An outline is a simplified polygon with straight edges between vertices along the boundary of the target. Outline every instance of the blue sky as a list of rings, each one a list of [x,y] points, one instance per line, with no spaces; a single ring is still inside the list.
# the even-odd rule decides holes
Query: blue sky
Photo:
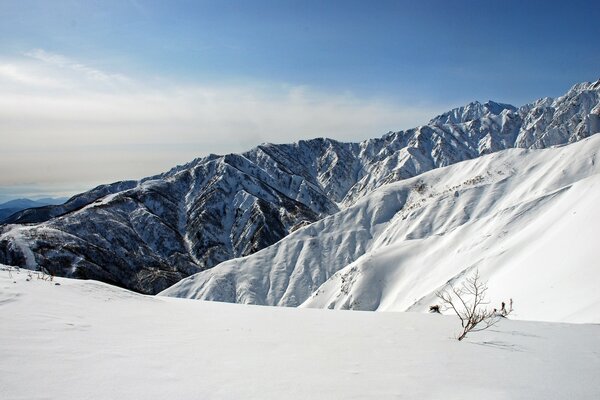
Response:
[[[598,50],[600,1],[551,2],[547,1],[338,1],[8,1],[0,2],[0,83],[5,99],[0,92],[0,133],[5,144],[0,152],[0,169],[7,171],[0,180],[0,199],[25,194],[33,188],[54,193],[78,191],[93,184],[148,175],[211,152],[221,153],[241,151],[264,141],[283,142],[324,135],[341,140],[359,140],[424,123],[435,114],[473,100],[493,100],[520,105],[540,97],[560,95],[576,82],[600,79],[600,54]]]

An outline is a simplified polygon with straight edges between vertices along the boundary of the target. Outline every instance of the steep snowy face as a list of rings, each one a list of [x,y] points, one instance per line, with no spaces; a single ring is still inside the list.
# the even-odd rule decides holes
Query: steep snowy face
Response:
[[[146,293],[156,293],[190,274],[210,268],[222,262],[251,254],[275,243],[297,229],[347,208],[383,185],[411,178],[431,170],[512,147],[539,148],[578,141],[600,130],[600,82],[575,85],[566,95],[555,100],[544,99],[517,109],[507,104],[474,102],[436,117],[427,125],[405,131],[391,132],[382,137],[358,143],[343,143],[328,139],[316,139],[290,144],[264,144],[242,154],[211,155],[174,168],[166,173],[138,181],[129,181],[100,186],[88,192],[75,196],[63,205],[25,210],[9,218],[10,225],[0,226],[0,262],[32,268],[45,268],[56,275],[97,279]]]
[[[5,262],[34,269],[42,267],[55,275],[96,279],[126,287],[144,293],[155,293],[189,275],[231,258],[247,255],[274,243],[302,224],[307,224],[338,210],[316,184],[284,168],[280,158],[277,163],[258,148],[252,155],[271,168],[266,170],[242,155],[229,155],[198,160],[185,168],[177,168],[165,174],[138,182],[126,182],[99,188],[73,198],[63,206],[43,210],[44,216],[37,209],[22,214],[23,218],[42,219],[55,213],[62,215],[34,225],[4,225],[0,234],[0,256]],[[82,198],[94,201],[81,205]],[[98,192],[110,194],[98,197]]]
[[[583,83],[573,86],[567,94],[554,100],[549,98],[543,99],[519,108],[490,101],[483,104],[476,102],[452,110],[434,118],[427,125],[406,131],[390,133],[380,139],[371,139],[360,144],[361,169],[358,180],[341,203],[345,206],[351,205],[358,199],[381,185],[412,177],[435,168],[442,167],[508,148],[541,148],[578,141],[600,131],[600,80],[594,83]]]
[[[499,116],[504,110],[516,111],[517,110],[513,105],[498,103],[491,101],[482,104],[476,101],[477,102],[472,102],[464,106],[453,109],[432,119],[429,124],[432,125],[455,124],[465,123],[493,115]]]
[[[523,125],[516,140],[515,147],[532,148],[544,148],[555,145],[575,142],[600,131],[598,123],[600,112],[600,80],[593,83],[585,83],[577,84],[563,96],[553,100],[548,98],[539,100],[532,104],[521,108],[520,112],[523,117]]]
[[[443,289],[448,282],[458,284],[477,269],[488,283],[490,299],[497,308],[501,302],[513,297],[519,305],[515,318],[569,322],[600,322],[600,296],[594,283],[600,281],[600,270],[597,266],[597,238],[599,234],[600,212],[597,205],[600,200],[600,135],[564,147],[524,153],[519,150],[510,150],[450,167],[446,176],[439,176],[443,169],[419,177],[421,193],[416,192],[401,210],[370,243],[369,250],[353,262],[347,265],[315,291],[303,305],[309,307],[375,310],[427,311],[428,307],[438,302],[434,292]]]
[[[436,301],[434,293],[448,282],[459,282],[476,268],[489,283],[491,299],[497,304],[511,296],[520,304],[516,318],[599,323],[600,296],[595,285],[600,279],[600,269],[596,268],[596,242],[600,217],[597,205],[600,200],[600,134],[565,147],[532,151],[511,149],[432,171],[414,178],[382,187],[341,212],[317,222],[290,235],[276,244],[248,257],[226,261],[210,270],[191,276],[164,291],[162,295],[253,304],[370,310],[425,310]]]

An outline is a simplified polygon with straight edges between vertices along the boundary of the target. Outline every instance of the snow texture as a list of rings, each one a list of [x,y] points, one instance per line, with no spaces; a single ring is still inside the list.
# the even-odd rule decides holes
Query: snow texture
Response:
[[[599,399],[600,385],[597,374],[600,369],[600,326],[530,322],[504,320],[492,329],[473,334],[460,343],[454,337],[459,326],[456,317],[410,313],[376,313],[247,306],[141,295],[98,282],[55,278],[53,282],[36,279],[27,281],[27,271],[9,273],[0,269],[0,396],[4,400],[31,399],[261,399],[378,399],[524,399]]]

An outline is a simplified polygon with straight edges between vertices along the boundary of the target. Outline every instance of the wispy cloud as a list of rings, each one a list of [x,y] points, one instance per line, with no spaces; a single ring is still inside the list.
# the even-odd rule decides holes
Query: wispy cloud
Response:
[[[288,142],[322,136],[348,141],[354,141],[377,136],[387,131],[412,127],[425,122],[435,114],[445,110],[446,105],[425,107],[378,98],[362,98],[350,93],[328,93],[301,86],[275,83],[186,85],[176,82],[147,83],[119,73],[107,72],[64,56],[37,49],[28,52],[25,59],[3,62],[0,58],[0,83],[4,89],[0,93],[0,130],[3,144],[0,149],[0,186],[47,183],[66,184],[107,181],[146,176],[209,153],[222,153],[243,151],[263,142]]]
[[[24,53],[24,55],[39,61],[75,72],[89,79],[107,83],[128,82],[131,80],[122,74],[108,73],[73,60],[63,55],[49,52],[42,49],[34,49]]]

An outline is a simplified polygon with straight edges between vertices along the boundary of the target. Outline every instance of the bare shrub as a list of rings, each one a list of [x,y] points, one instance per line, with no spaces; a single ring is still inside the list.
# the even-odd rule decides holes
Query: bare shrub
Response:
[[[451,284],[444,290],[436,292],[436,296],[440,299],[444,310],[452,310],[459,318],[461,322],[462,331],[457,338],[460,341],[466,337],[468,333],[480,331],[487,329],[494,325],[504,316],[508,315],[508,310],[504,310],[504,314],[500,314],[494,309],[488,309],[487,306],[486,293],[488,289],[487,284],[481,280],[478,270],[476,270],[473,276],[467,278],[460,286],[456,287]],[[510,311],[512,311],[512,298]]]
[[[41,267],[39,271],[36,272],[37,278],[38,279],[44,280],[47,281],[53,281],[54,276],[47,271],[44,267]]]
[[[16,272],[18,274],[20,271],[19,267],[10,266],[0,265],[0,271],[4,271],[8,272],[8,277],[13,280],[13,276],[12,272]]]

